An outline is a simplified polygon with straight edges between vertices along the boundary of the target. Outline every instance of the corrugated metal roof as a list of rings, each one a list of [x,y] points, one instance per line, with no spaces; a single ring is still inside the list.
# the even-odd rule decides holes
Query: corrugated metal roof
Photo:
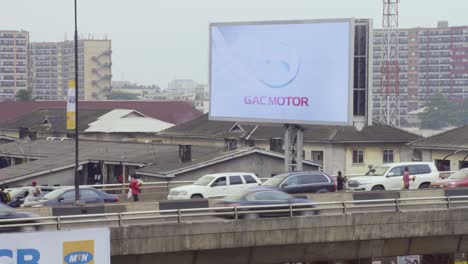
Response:
[[[79,104],[80,109],[133,109],[138,111],[149,117],[173,124],[179,124],[196,118],[202,115],[202,113],[195,109],[190,103],[181,101],[109,101],[80,101]],[[4,102],[0,102],[0,123],[34,111],[41,108],[53,109],[52,108],[66,109],[66,101],[31,101],[27,102],[17,101],[8,101]]]
[[[400,129],[384,125],[375,122],[372,126],[366,126],[360,131],[353,126],[337,126],[315,125],[303,125],[304,131],[304,141],[315,142],[342,143],[351,142],[397,142],[406,143],[422,138],[419,136]],[[196,137],[219,138],[244,138],[250,135],[248,139],[257,140],[268,140],[271,138],[284,138],[284,128],[280,125],[275,126],[271,125],[262,124],[258,126],[241,124],[241,126],[245,130],[229,131],[234,126],[235,122],[218,121],[208,120],[208,115],[206,114],[197,119],[178,125],[163,131],[158,135],[165,136]]]
[[[443,149],[456,150],[468,150],[468,125],[447,131],[430,137],[412,142],[407,145],[417,148]]]
[[[172,127],[174,125],[169,123],[152,118],[146,116],[134,110],[124,109],[116,109],[107,113],[100,117],[96,121],[89,124],[89,128],[84,131],[87,132],[116,133],[156,133],[162,130]]]

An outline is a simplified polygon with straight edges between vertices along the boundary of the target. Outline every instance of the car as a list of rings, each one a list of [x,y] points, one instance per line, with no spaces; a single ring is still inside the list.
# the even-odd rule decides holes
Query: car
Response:
[[[25,187],[21,187],[9,189],[6,190],[10,193],[11,201],[7,203],[8,206],[13,207],[20,207],[24,202],[29,193],[33,191],[33,187],[29,186]],[[58,188],[54,187],[48,186],[40,186],[41,190],[41,192],[40,196],[42,197],[46,194]]]
[[[47,194],[43,197],[36,201],[31,202],[22,204],[22,207],[34,207],[45,206],[66,205],[70,205],[74,204],[75,200],[75,187],[65,187],[53,191]],[[119,196],[114,194],[109,194],[100,190],[91,187],[79,186],[80,197],[80,201],[87,203],[102,203],[119,202]]]
[[[446,179],[441,180],[437,181],[431,183],[431,188],[442,188],[446,189],[464,187],[468,187],[468,168],[464,168],[455,173]]]
[[[29,232],[39,230],[38,226],[33,226],[11,227],[3,227],[6,225],[14,224],[37,223],[37,221],[32,219],[27,219],[37,217],[39,216],[26,212],[18,211],[4,204],[0,203],[0,220],[5,220],[10,219],[15,221],[9,222],[0,222],[0,233],[7,232]]]
[[[303,198],[297,198],[285,192],[274,187],[268,187],[260,186],[258,187],[254,187],[247,190],[238,195],[231,196],[217,203],[220,206],[227,207],[250,206],[275,205],[285,205],[284,207],[264,208],[260,210],[275,210],[288,208],[289,209],[291,204],[297,205],[304,204],[304,206],[298,206],[293,208],[315,208],[315,206],[311,200]],[[238,215],[239,218],[252,219],[262,217],[266,217],[289,216],[290,214],[289,210],[283,212],[247,213],[242,213]],[[302,211],[298,211],[294,212],[294,215],[302,215],[306,216],[319,214],[318,210],[306,210]],[[254,208],[245,208],[237,210],[249,211],[258,210]],[[224,218],[234,218],[234,215],[219,215]]]
[[[290,172],[277,175],[269,179],[262,184],[262,186],[276,187],[290,194],[303,193],[321,193],[332,192],[336,191],[336,182],[331,176],[326,173],[318,171],[308,171],[303,172]]]
[[[432,181],[433,182],[439,180],[439,172],[433,162],[405,162],[403,163],[392,163],[380,165],[373,168],[364,176],[355,176],[348,179],[347,186],[347,190],[352,191],[371,191],[394,190],[401,190],[403,187],[403,174],[406,167],[408,167],[411,179],[414,175],[414,181],[410,181],[410,189],[422,189],[429,188]]]
[[[260,185],[261,181],[254,173],[240,172],[231,172],[227,173],[220,173],[204,175],[192,184],[173,188],[169,192],[167,199],[172,200],[192,199],[199,198],[220,198],[231,195],[237,194],[249,188]]]

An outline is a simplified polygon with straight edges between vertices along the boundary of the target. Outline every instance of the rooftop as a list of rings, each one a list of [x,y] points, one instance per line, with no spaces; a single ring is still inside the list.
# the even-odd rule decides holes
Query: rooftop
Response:
[[[0,145],[0,156],[11,156],[35,159],[37,160],[1,169],[0,170],[0,181],[15,179],[19,177],[31,177],[31,175],[38,175],[58,169],[72,168],[74,165],[74,140],[36,140],[34,141],[19,141],[7,144]],[[179,147],[176,145],[161,145],[140,143],[107,142],[80,140],[80,162],[98,161],[140,166],[158,165],[162,170],[168,170],[179,167],[181,163],[178,155]],[[224,152],[224,148],[192,146],[192,163],[207,156],[220,155]]]
[[[457,128],[423,139],[417,140],[408,144],[410,146],[416,148],[444,149],[451,150],[464,150],[468,151],[468,125]]]
[[[278,125],[270,125],[264,124],[260,125],[244,124],[239,124],[235,122],[223,121],[214,121],[208,119],[208,113],[193,120],[172,127],[159,133],[160,136],[177,137],[211,138],[215,139],[230,138],[242,138],[256,140],[268,140],[271,138],[284,138],[283,126]],[[304,141],[309,142],[346,143],[359,142],[384,142],[405,143],[420,139],[421,137],[415,134],[396,128],[378,123],[375,123],[371,126],[366,126],[360,131],[353,126],[337,126],[315,125],[303,125],[304,131]]]
[[[133,109],[149,117],[173,124],[179,124],[193,119],[198,117],[203,114],[195,109],[190,103],[179,101],[109,101],[80,101],[79,104],[80,109],[104,109],[108,110],[115,109]],[[66,101],[30,101],[26,102],[18,101],[8,101],[4,102],[0,102],[0,123],[32,112],[39,109],[66,109]]]

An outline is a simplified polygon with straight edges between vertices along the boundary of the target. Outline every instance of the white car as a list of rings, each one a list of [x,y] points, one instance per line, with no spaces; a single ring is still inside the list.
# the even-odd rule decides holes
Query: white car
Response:
[[[403,174],[406,167],[408,167],[411,178],[415,177],[415,181],[410,181],[410,189],[420,189],[429,188],[432,181],[433,182],[439,180],[439,172],[433,162],[407,162],[405,163],[394,163],[381,165],[374,168],[364,176],[350,177],[347,183],[347,190],[354,191],[399,190],[403,189]]]
[[[261,180],[253,173],[239,172],[233,172],[231,173],[221,173],[205,175],[192,184],[178,187],[171,189],[168,196],[168,200],[194,199],[195,198],[220,198],[231,195],[237,194],[251,187],[257,186],[261,184]]]

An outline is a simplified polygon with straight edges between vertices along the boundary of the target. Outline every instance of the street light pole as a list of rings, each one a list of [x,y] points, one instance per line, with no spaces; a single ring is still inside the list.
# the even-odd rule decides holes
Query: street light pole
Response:
[[[80,175],[79,174],[79,142],[78,137],[79,137],[78,133],[79,113],[79,106],[78,108],[79,100],[79,96],[78,89],[79,85],[78,50],[78,40],[77,17],[77,0],[74,0],[75,29],[74,39],[75,41],[75,172],[74,176],[75,198],[75,204],[79,204],[80,195],[79,194]]]

